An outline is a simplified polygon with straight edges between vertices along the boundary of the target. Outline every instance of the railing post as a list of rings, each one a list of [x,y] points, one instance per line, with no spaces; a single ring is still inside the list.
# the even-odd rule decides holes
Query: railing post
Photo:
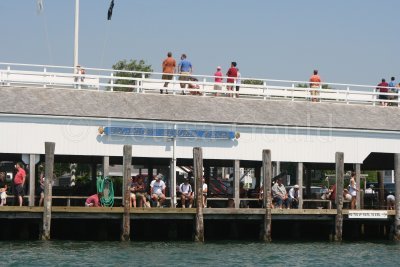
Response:
[[[12,85],[11,84],[9,80],[9,76],[11,71],[11,67],[9,66],[7,66],[7,82],[8,80],[7,85],[8,86]]]
[[[398,88],[397,90],[397,102],[399,108],[400,106],[400,91]]]
[[[47,76],[46,71],[47,73],[47,68],[44,68],[44,73],[43,77],[44,81],[43,86],[45,89],[47,86]]]
[[[113,91],[114,79],[114,73],[112,72],[110,76],[111,76],[110,85],[110,91]]]
[[[176,95],[176,77],[174,74],[173,79],[173,85],[172,89],[173,91],[173,95]]]
[[[142,73],[142,79],[140,81],[140,87],[137,89],[141,91],[139,92],[145,93],[143,86],[143,83],[145,79],[145,73]]]
[[[292,101],[294,101],[294,92],[295,86],[292,82]]]
[[[203,92],[202,96],[205,97],[206,96],[205,87],[207,81],[206,78],[203,78]]]
[[[265,80],[263,83],[263,99],[266,100],[266,93],[265,93],[267,85]]]
[[[377,89],[373,88],[373,106],[377,105],[376,104],[376,90]]]

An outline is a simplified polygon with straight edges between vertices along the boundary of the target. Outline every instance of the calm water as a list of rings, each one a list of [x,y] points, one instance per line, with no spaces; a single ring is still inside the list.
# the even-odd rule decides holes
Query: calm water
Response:
[[[388,243],[348,243],[336,244],[327,242],[305,243],[284,242],[268,244],[258,243],[223,242],[217,243],[195,244],[191,242],[133,242],[125,244],[118,242],[88,242],[62,241],[38,242],[0,242],[0,266],[7,266],[92,266],[96,265],[101,266],[210,266],[346,266],[400,266],[400,244]]]

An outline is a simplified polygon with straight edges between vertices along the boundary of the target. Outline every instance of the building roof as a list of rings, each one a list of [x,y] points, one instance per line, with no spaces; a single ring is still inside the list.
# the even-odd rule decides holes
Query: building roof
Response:
[[[25,114],[61,116],[107,118],[165,121],[218,123],[245,125],[243,124],[258,125],[311,127],[326,128],[357,129],[396,131],[400,131],[400,109],[393,107],[369,106],[365,105],[330,103],[326,102],[318,103],[299,101],[277,100],[261,100],[238,98],[189,96],[129,93],[123,92],[111,92],[83,90],[37,88],[26,88],[0,87],[0,113],[7,114]]]

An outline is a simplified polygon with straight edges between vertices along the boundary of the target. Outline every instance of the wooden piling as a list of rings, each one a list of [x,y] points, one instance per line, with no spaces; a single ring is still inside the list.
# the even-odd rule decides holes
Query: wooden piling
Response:
[[[271,235],[271,225],[272,221],[271,208],[272,199],[271,192],[272,172],[271,150],[263,150],[262,155],[262,159],[263,177],[264,175],[263,184],[263,191],[264,193],[263,198],[263,202],[265,206],[265,213],[263,226],[261,230],[261,240],[265,242],[272,242]]]
[[[400,241],[400,154],[398,153],[394,154],[394,158],[395,182],[395,212],[394,231],[394,238],[396,241]]]
[[[45,142],[45,173],[44,194],[44,198],[43,221],[43,227],[41,233],[41,240],[50,240],[51,220],[52,198],[52,186],[54,165],[54,161],[55,143],[53,142]]]
[[[193,159],[194,175],[197,185],[195,189],[196,191],[196,203],[195,234],[194,238],[195,242],[204,242],[204,219],[203,215],[202,194],[202,187],[203,165],[203,161],[202,148],[196,146],[193,150]]]
[[[132,150],[132,146],[130,145],[124,145],[123,148],[123,185],[124,183],[123,200],[124,210],[122,222],[121,237],[121,241],[129,241],[130,239],[130,194],[129,187],[130,189],[131,172]]]
[[[302,191],[303,185],[303,163],[301,162],[300,161],[297,165],[297,183],[300,189],[299,188],[298,195],[299,202],[298,207],[299,209],[303,209],[303,189]]]
[[[337,214],[335,220],[335,232],[334,241],[341,242],[342,240],[343,217],[343,211],[342,213],[343,205],[343,200],[344,178],[344,153],[342,152],[336,152],[335,156],[336,168],[336,196]]]

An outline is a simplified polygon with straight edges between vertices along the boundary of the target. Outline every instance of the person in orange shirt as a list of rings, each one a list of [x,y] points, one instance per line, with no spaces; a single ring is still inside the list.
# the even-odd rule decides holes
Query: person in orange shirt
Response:
[[[318,70],[314,70],[313,74],[310,78],[310,88],[321,88],[321,79],[319,75],[318,74]],[[312,96],[317,96],[319,95],[319,91],[317,90],[312,90],[310,91]],[[312,97],[312,102],[317,102],[319,101],[318,98]]]
[[[176,70],[176,60],[172,57],[172,53],[168,51],[167,58],[163,61],[162,66],[162,73],[163,71],[162,79],[165,80],[172,80],[174,74]],[[165,82],[164,85],[165,88],[168,88],[168,86],[169,82]],[[161,88],[160,93],[163,94],[163,89],[162,90]],[[168,94],[168,90],[166,89],[166,94]]]

